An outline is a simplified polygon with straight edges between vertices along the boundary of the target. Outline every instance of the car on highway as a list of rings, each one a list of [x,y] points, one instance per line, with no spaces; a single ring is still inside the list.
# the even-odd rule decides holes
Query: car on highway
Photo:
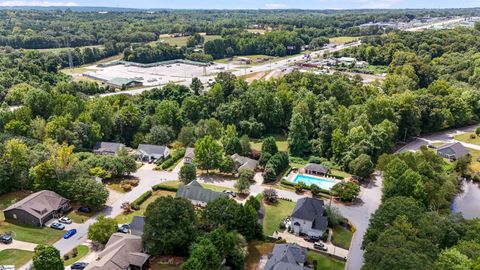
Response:
[[[81,270],[85,269],[88,265],[88,263],[82,262],[77,262],[73,264],[70,267],[71,270]]]
[[[4,234],[0,235],[0,242],[4,244],[8,244],[12,243],[13,239],[13,237],[11,235],[7,234]]]
[[[75,229],[71,229],[69,230],[65,233],[63,237],[64,239],[68,239],[70,238],[77,233],[77,230]]]
[[[72,222],[72,220],[70,218],[66,217],[62,217],[58,219],[58,222],[65,224],[71,224]]]
[[[62,224],[58,222],[55,222],[51,224],[50,227],[50,228],[58,230],[63,230],[65,229],[65,225]]]

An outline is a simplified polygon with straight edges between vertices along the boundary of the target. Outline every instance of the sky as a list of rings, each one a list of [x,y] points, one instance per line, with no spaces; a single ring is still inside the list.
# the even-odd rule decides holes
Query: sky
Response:
[[[163,8],[186,9],[341,9],[388,8],[392,9],[399,8],[455,8],[480,7],[480,0],[179,0],[175,1],[169,0],[48,0],[44,1],[40,0],[0,0],[0,6],[99,6],[118,7],[141,8]]]

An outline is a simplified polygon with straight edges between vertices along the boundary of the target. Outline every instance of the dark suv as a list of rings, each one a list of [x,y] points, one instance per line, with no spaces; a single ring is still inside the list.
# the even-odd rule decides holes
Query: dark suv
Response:
[[[0,235],[0,241],[1,243],[8,244],[12,243],[13,239],[13,237],[12,236],[7,234],[2,234],[4,235]]]
[[[310,242],[318,242],[320,239],[320,237],[316,236],[305,236],[304,239],[305,241]]]

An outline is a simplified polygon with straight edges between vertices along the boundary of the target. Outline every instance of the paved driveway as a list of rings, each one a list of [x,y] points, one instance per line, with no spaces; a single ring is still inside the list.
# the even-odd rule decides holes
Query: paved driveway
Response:
[[[14,239],[11,244],[0,244],[0,251],[10,249],[16,249],[20,250],[33,251],[37,244],[26,242],[21,241],[17,240]]]

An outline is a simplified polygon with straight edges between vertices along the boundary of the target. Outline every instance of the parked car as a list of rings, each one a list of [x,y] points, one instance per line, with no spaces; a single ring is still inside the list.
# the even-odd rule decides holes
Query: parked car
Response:
[[[128,234],[130,230],[130,225],[128,224],[121,224],[123,225],[119,225],[118,228],[117,232],[119,232],[123,233]]]
[[[79,207],[78,210],[78,212],[86,213],[90,213],[92,212],[91,208],[87,207]]]
[[[73,264],[70,267],[71,270],[82,270],[88,266],[88,263],[82,262],[77,262]]]
[[[314,248],[320,250],[325,251],[329,250],[328,249],[324,244],[317,242],[315,243],[314,244]]]
[[[58,219],[58,222],[65,224],[71,224],[72,222],[72,220],[70,218],[66,217],[62,217]]]
[[[317,242],[321,239],[320,238],[319,236],[308,236],[308,235],[304,237],[304,240],[308,242]]]
[[[223,190],[223,193],[225,193],[231,196],[232,197],[236,197],[236,193],[232,191],[228,190]]]
[[[55,222],[51,224],[50,227],[50,228],[58,230],[64,230],[65,228],[66,227],[62,224],[58,222]]]
[[[67,231],[64,235],[64,239],[68,239],[70,238],[77,233],[77,230],[75,229],[71,229]]]
[[[12,243],[13,239],[13,237],[11,235],[7,234],[2,234],[4,235],[0,235],[0,242],[4,244],[8,244]]]

